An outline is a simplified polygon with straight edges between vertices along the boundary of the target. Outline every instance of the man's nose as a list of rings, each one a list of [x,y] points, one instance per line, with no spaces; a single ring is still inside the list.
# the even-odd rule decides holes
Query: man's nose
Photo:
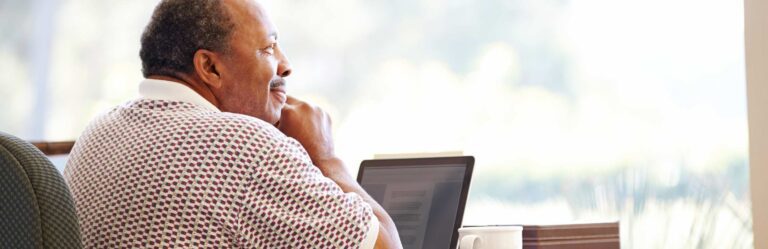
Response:
[[[287,58],[283,52],[279,50],[278,55],[277,75],[281,77],[286,77],[290,75],[292,71],[291,68],[290,63],[289,63]]]

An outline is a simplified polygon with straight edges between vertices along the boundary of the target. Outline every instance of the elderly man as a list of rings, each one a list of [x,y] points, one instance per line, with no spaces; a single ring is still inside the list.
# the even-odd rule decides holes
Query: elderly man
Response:
[[[119,106],[95,119],[78,140],[65,170],[65,178],[72,189],[81,223],[84,243],[89,248],[372,248],[401,248],[397,231],[391,218],[354,180],[334,153],[329,116],[319,109],[286,95],[285,80],[292,70],[277,41],[276,29],[261,6],[252,0],[163,0],[157,7],[142,37],[140,55],[146,80],[139,85],[141,98]]]

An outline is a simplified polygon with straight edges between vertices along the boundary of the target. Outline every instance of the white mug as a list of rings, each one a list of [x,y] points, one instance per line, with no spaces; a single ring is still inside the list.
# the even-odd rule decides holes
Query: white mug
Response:
[[[459,229],[460,238],[459,241],[459,249],[522,249],[522,226],[488,226],[484,227],[464,227]]]

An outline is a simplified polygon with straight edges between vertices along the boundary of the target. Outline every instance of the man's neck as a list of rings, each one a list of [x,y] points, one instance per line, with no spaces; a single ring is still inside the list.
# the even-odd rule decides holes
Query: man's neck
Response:
[[[169,81],[181,84],[186,86],[190,88],[209,102],[218,108],[221,109],[220,103],[207,84],[197,79],[195,79],[186,75],[169,76],[157,75],[151,75],[146,78],[151,79]]]

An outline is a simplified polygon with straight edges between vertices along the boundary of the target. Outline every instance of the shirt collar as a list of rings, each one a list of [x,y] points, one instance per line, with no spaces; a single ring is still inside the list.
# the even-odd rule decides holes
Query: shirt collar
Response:
[[[141,97],[145,99],[160,100],[185,102],[197,105],[213,111],[220,111],[219,109],[192,89],[180,83],[171,81],[151,79],[146,79],[139,84],[139,93]]]

